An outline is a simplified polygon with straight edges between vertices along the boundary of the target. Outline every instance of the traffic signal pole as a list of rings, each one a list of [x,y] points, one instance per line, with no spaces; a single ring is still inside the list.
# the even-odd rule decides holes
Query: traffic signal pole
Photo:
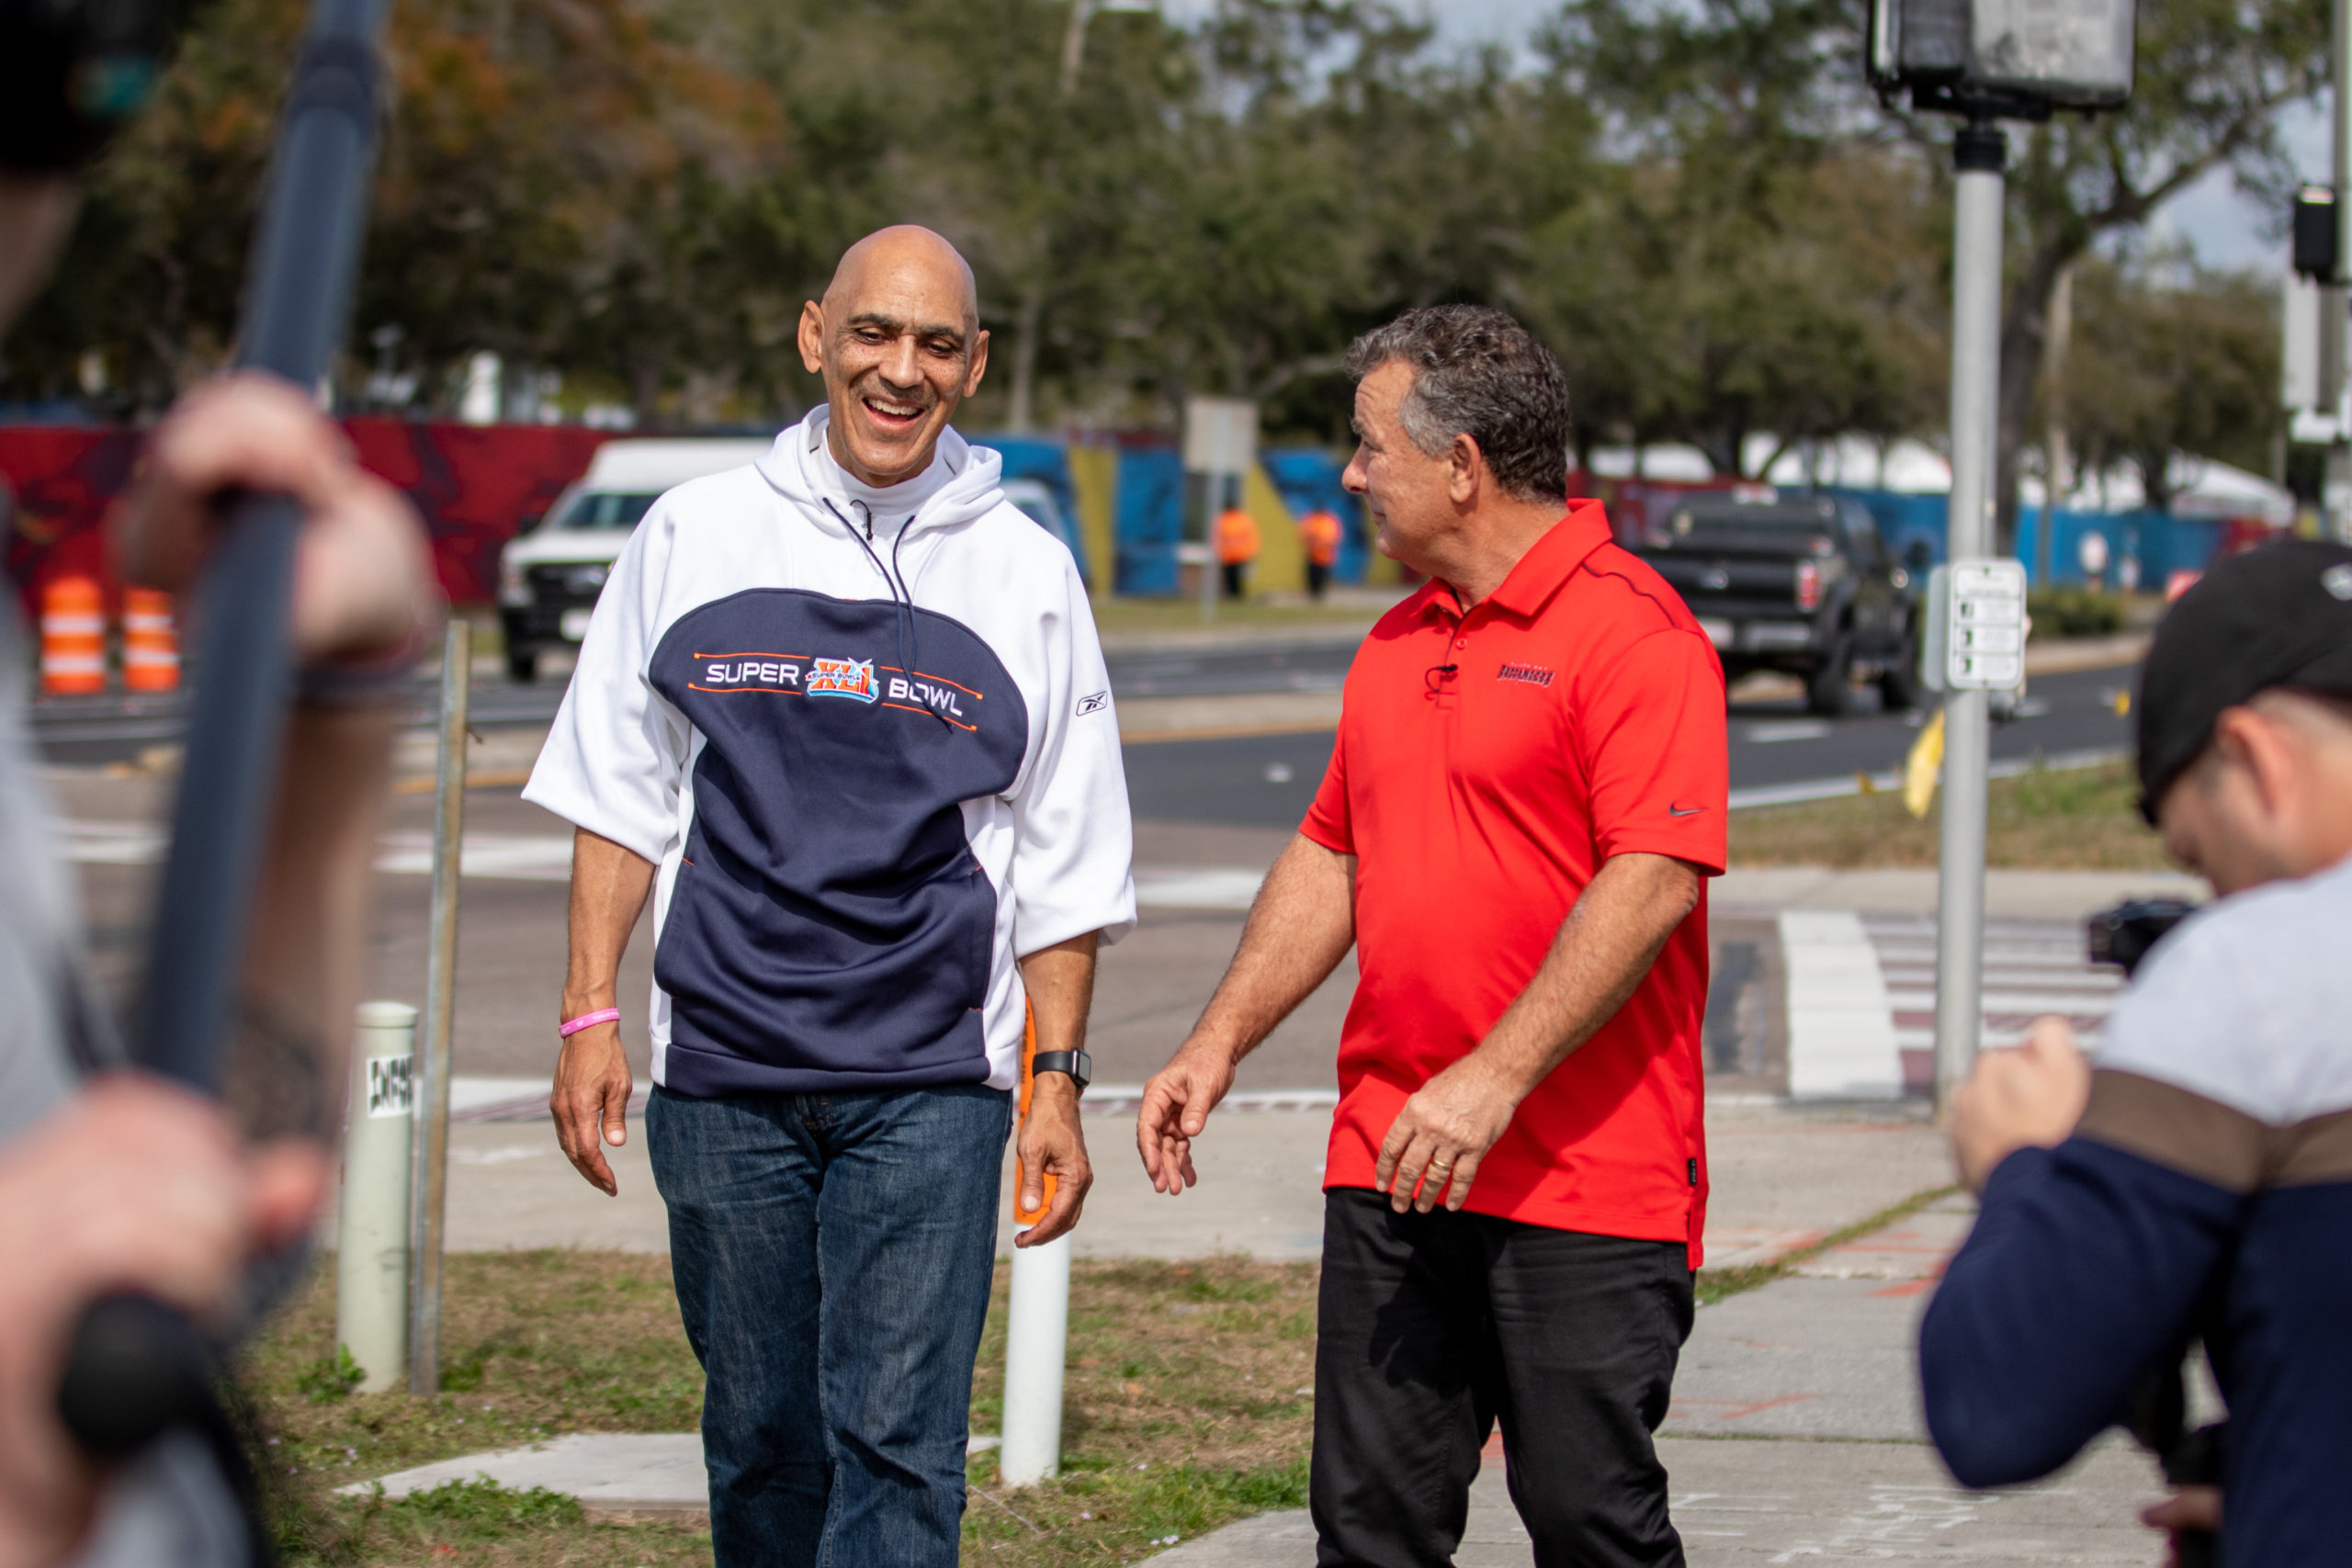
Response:
[[[1951,393],[1951,468],[1946,556],[1951,563],[1989,557],[1993,551],[2000,342],[2006,139],[1996,121],[1972,118],[1958,132],[1954,144],[1956,194]],[[1981,1036],[1984,905],[1989,738],[1989,692],[1964,687],[1948,692],[1945,711],[1946,740],[1939,858],[1935,1078],[1938,1112],[1943,1114],[1974,1055]]]

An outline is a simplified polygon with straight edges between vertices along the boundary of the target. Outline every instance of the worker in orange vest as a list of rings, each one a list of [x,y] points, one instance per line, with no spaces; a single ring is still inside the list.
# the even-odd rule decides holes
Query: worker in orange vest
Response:
[[[1226,510],[1216,519],[1216,540],[1217,558],[1222,569],[1225,595],[1237,601],[1243,597],[1245,570],[1260,553],[1261,542],[1256,520],[1249,512],[1237,506]]]
[[[1306,564],[1307,587],[1312,599],[1319,602],[1325,595],[1336,563],[1341,537],[1341,523],[1329,509],[1318,506],[1300,520],[1298,526]]]

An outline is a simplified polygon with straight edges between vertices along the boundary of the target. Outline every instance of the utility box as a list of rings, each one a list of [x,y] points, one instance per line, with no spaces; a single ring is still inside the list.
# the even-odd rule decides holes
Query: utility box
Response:
[[[2014,118],[2041,118],[2053,108],[2090,111],[2120,107],[2130,99],[2133,83],[2136,11],[2132,0],[1871,0],[1867,52],[1869,79],[1884,98],[1908,92],[1918,108]]]

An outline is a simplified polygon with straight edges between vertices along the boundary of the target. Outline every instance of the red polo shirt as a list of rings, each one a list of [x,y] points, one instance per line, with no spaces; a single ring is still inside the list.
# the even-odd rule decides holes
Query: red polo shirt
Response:
[[[1534,976],[1575,900],[1611,855],[1637,852],[1674,856],[1717,872],[1725,865],[1727,767],[1724,678],[1713,646],[1674,592],[1613,541],[1600,502],[1581,500],[1465,617],[1446,586],[1433,581],[1381,619],[1352,663],[1333,760],[1301,831],[1328,849],[1357,857],[1355,927],[1362,977],[1344,1025],[1326,1187],[1373,1188],[1377,1153],[1406,1098],[1478,1043]],[[1709,968],[1703,884],[1700,906],[1680,923],[1627,1003],[1525,1100],[1476,1175],[1466,1209],[1545,1226],[1630,1238],[1686,1241],[1698,1267],[1707,1188],[1701,1038]]]

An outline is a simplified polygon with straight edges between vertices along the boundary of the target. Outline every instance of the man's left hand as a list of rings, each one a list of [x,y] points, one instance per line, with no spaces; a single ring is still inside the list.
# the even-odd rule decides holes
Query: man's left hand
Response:
[[[348,443],[304,392],[259,371],[239,371],[210,381],[187,394],[153,433],[141,468],[108,526],[119,566],[129,581],[175,593],[189,592],[222,526],[220,501],[234,490],[284,493],[300,502],[307,515],[298,548],[290,630],[299,659],[310,662],[373,656],[410,646],[438,612],[430,551],[417,515],[397,491],[358,467]]]
[[[2052,1147],[2067,1139],[2081,1118],[2089,1092],[2090,1066],[2075,1045],[2071,1027],[2062,1019],[2048,1016],[2037,1021],[2025,1042],[2017,1048],[1982,1051],[1953,1100],[1950,1134],[1961,1179],[1972,1191],[1981,1191],[1992,1170],[2011,1153],[2025,1146]]]
[[[1049,1171],[1057,1179],[1052,1204],[1035,1224],[1015,1235],[1016,1247],[1038,1247],[1064,1235],[1075,1226],[1092,1178],[1080,1123],[1079,1091],[1065,1073],[1039,1074],[1032,1087],[1030,1111],[1021,1122],[1017,1145],[1021,1179],[1018,1212],[1034,1213],[1043,1201],[1044,1175]]]
[[[1385,1139],[1376,1165],[1375,1190],[1389,1192],[1394,1211],[1402,1214],[1408,1206],[1428,1213],[1442,1199],[1449,1212],[1462,1209],[1483,1156],[1502,1136],[1523,1095],[1474,1054],[1437,1075],[1407,1100]]]

